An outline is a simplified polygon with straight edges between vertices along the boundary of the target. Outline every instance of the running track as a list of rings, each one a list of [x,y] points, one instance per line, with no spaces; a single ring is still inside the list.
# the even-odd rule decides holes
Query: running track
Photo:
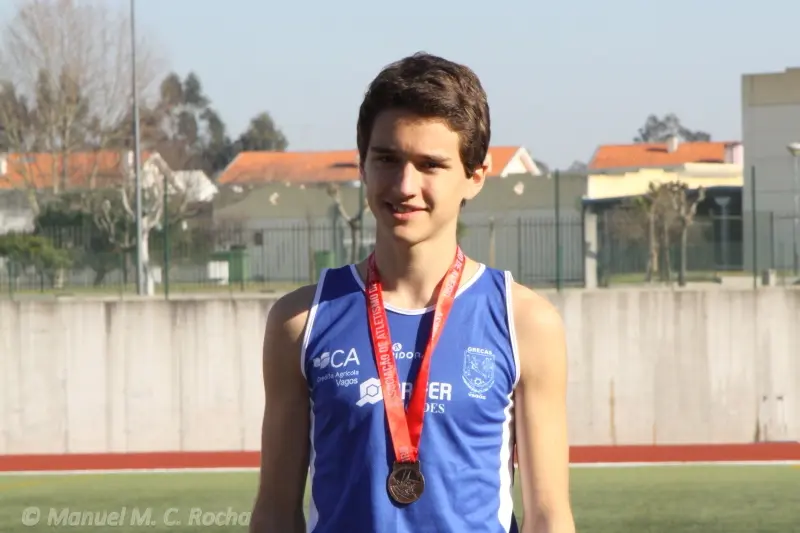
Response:
[[[232,451],[228,452],[165,452],[108,454],[0,455],[0,472],[23,472],[153,470],[216,469],[251,469],[259,467],[260,453],[251,451]],[[800,462],[800,442],[776,442],[772,443],[696,445],[664,445],[579,446],[571,448],[571,463],[578,465],[607,464],[615,465],[634,464],[695,463],[751,463]]]

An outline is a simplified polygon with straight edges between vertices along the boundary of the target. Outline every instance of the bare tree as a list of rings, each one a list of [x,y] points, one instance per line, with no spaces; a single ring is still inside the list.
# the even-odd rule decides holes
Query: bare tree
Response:
[[[363,238],[363,220],[366,207],[354,215],[350,215],[344,206],[342,199],[339,184],[331,183],[327,185],[326,191],[333,201],[340,215],[346,222],[350,230],[351,238],[351,257],[350,262],[354,263],[358,262]]]
[[[612,210],[609,222],[613,233],[621,237],[624,244],[636,246],[646,242],[647,250],[645,281],[651,283],[657,279],[663,282],[672,282],[672,262],[670,250],[675,232],[682,220],[674,190],[675,185],[670,183],[662,184],[651,182],[646,193],[640,197],[630,199]]]
[[[189,179],[179,179],[184,174],[172,171],[159,155],[154,155],[142,167],[142,234],[140,235],[146,292],[150,295],[154,294],[155,279],[149,253],[149,238],[153,229],[163,227],[191,216],[193,207],[198,204],[199,192],[198,188],[199,184]],[[131,165],[126,165],[130,172],[120,189],[120,196],[123,208],[130,221],[135,221],[135,191]]]
[[[669,250],[670,243],[669,234],[669,228],[671,224],[671,200],[668,189],[664,185],[651,182],[641,204],[646,215],[647,225],[647,235],[649,254],[646,276],[646,282],[652,282],[657,274],[660,280],[669,282],[671,278],[671,262]]]
[[[690,200],[688,186],[684,183],[676,181],[666,184],[670,194],[671,202],[677,220],[680,233],[681,251],[681,258],[678,283],[682,287],[686,285],[688,250],[688,237],[689,229],[693,223],[697,210],[698,205],[704,201],[705,197],[705,188],[698,188],[696,196]]]
[[[44,189],[56,194],[71,186],[71,178],[78,178],[82,187],[95,188],[97,168],[101,165],[99,153],[114,143],[121,132],[129,136],[132,128],[120,129],[119,125],[130,113],[132,98],[132,63],[129,14],[110,10],[108,2],[68,0],[24,0],[15,15],[3,29],[0,38],[0,123],[3,127],[3,150],[9,152],[7,178],[13,187],[26,189],[34,215],[40,211],[36,194]],[[159,72],[160,61],[153,51],[153,37],[140,38],[137,44],[137,86],[144,100]],[[79,153],[81,171],[76,170],[73,155]]]

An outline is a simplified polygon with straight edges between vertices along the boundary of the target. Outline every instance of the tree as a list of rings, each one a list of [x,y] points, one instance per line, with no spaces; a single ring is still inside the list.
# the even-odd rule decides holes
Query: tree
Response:
[[[288,141],[283,133],[277,126],[269,113],[263,112],[252,118],[246,130],[235,141],[229,136],[226,125],[212,105],[210,97],[205,94],[201,80],[195,72],[189,72],[183,80],[176,72],[171,72],[160,83],[158,100],[151,106],[141,108],[140,113],[142,146],[160,153],[171,167],[176,170],[201,169],[211,176],[215,176],[227,166],[240,151],[284,151],[288,146]],[[128,131],[131,120],[129,115],[119,125],[120,131]],[[132,138],[120,136],[123,140],[122,148],[132,149]]]
[[[226,166],[231,159],[232,143],[227,134],[226,125],[211,104],[211,100],[205,93],[199,76],[191,71],[182,79],[176,72],[170,72],[160,82],[158,100],[140,109],[140,121],[141,143],[144,149],[159,153],[171,168],[178,170],[202,170],[211,176]],[[133,149],[133,140],[131,136],[120,135],[121,142],[118,148]],[[132,118],[129,114],[117,127],[122,132],[129,131]]]
[[[282,131],[278,128],[269,113],[263,112],[251,119],[249,126],[240,136],[236,143],[236,152],[245,151],[285,151],[288,146],[288,142]]]
[[[688,256],[688,234],[690,226],[693,224],[698,205],[704,201],[705,197],[705,188],[698,188],[696,196],[690,200],[688,186],[684,183],[676,181],[666,185],[679,226],[681,247],[681,260],[679,272],[679,286],[684,287],[687,281],[686,279]]]
[[[624,241],[636,244],[645,240],[648,244],[648,256],[645,280],[652,283],[657,273],[662,282],[672,282],[671,242],[676,238],[680,238],[680,264],[678,282],[680,286],[686,286],[687,280],[689,231],[694,222],[698,206],[706,198],[705,189],[701,187],[693,194],[686,183],[678,181],[658,184],[651,181],[647,193],[640,197],[631,199],[612,210],[611,217],[611,228],[614,233],[623,237]]]
[[[703,131],[694,131],[684,127],[681,123],[678,117],[674,114],[670,113],[661,118],[652,114],[648,116],[643,126],[638,130],[638,134],[634,139],[634,143],[659,143],[666,142],[670,137],[675,136],[687,142],[710,141],[712,136],[708,133]]]
[[[114,189],[103,189],[94,191],[68,191],[59,195],[56,199],[44,205],[42,210],[35,222],[35,234],[47,237],[57,249],[68,251],[76,269],[89,268],[95,273],[93,285],[98,286],[102,284],[107,274],[121,267],[123,268],[123,277],[127,281],[124,257],[134,249],[135,241],[134,228],[123,209],[119,193]]]
[[[342,199],[339,184],[331,183],[326,186],[326,192],[333,201],[337,209],[339,214],[346,222],[350,230],[351,240],[351,255],[350,262],[355,263],[359,261],[362,246],[363,232],[363,219],[367,206],[365,201],[362,209],[354,215],[350,215],[344,206]]]
[[[668,185],[650,182],[646,193],[640,197],[629,199],[613,209],[609,220],[611,232],[620,237],[622,242],[636,250],[641,250],[641,244],[646,243],[647,256],[645,278],[645,282],[653,282],[657,276],[661,282],[670,282],[672,277],[670,251],[671,232],[675,224],[675,212],[671,193]]]
[[[179,179],[180,174],[172,170],[156,155],[143,170],[141,235],[136,237],[141,240],[141,245],[146,294],[153,295],[155,280],[151,263],[149,246],[151,233],[156,228],[165,228],[192,216],[195,204],[193,200],[198,196],[193,182]],[[122,207],[130,222],[136,223],[134,179],[126,179],[119,190]]]
[[[3,29],[0,38],[0,116],[3,149],[20,155],[9,159],[9,175],[14,176],[12,186],[27,190],[33,214],[39,214],[38,194],[45,188],[56,195],[70,186],[70,155],[79,152],[98,153],[113,144],[116,136],[124,133],[117,127],[124,116],[129,116],[131,103],[131,52],[129,21],[125,13],[115,13],[108,9],[108,2],[79,2],[75,0],[24,0],[13,18]],[[137,87],[144,98],[155,76],[159,62],[148,45],[149,39],[143,38],[137,44]],[[90,188],[94,186],[94,172],[89,168],[89,176],[80,176]],[[30,152],[46,153],[48,158],[31,158]],[[130,136],[130,123],[124,135]]]
[[[68,253],[63,250],[56,249],[47,238],[41,236],[16,234],[0,235],[0,257],[6,259],[8,272],[10,280],[14,280],[26,270],[32,267],[40,278],[40,287],[44,288],[44,280],[48,279],[50,286],[56,285],[57,273],[68,267],[71,263]]]
[[[579,160],[576,160],[567,168],[567,172],[576,173],[580,173],[587,172],[589,169],[588,164]]]

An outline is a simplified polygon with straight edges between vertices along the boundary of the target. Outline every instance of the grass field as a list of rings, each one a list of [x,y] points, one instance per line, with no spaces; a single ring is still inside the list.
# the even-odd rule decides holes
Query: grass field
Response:
[[[800,530],[800,467],[771,466],[670,466],[572,469],[573,503],[578,533],[788,533]],[[184,473],[0,476],[0,532],[69,531],[113,531],[123,533],[147,530],[156,532],[173,531],[184,533],[207,531],[245,532],[256,486],[256,473]],[[51,507],[57,516],[63,509],[87,515],[118,512],[123,519],[103,525],[71,522],[65,513],[61,524],[48,520]],[[149,508],[151,512],[149,517],[143,513]],[[31,525],[38,515],[38,524]]]

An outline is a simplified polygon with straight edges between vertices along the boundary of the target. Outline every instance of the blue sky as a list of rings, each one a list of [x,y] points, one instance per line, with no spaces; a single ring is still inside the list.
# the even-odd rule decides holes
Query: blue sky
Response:
[[[688,128],[708,130],[718,141],[740,138],[740,82],[742,73],[784,70],[788,66],[800,66],[800,2],[787,0],[670,0],[573,0],[569,2],[442,0],[409,0],[387,3],[359,0],[336,2],[268,2],[264,0],[137,0],[138,28],[155,35],[170,68],[182,74],[194,69],[235,136],[258,111],[268,110],[289,138],[290,150],[354,148],[357,109],[367,83],[385,63],[422,49],[469,64],[481,77],[489,94],[493,121],[493,144],[523,144],[537,157],[555,167],[567,167],[574,159],[588,160],[598,144],[630,142],[649,113],[676,112]],[[9,16],[10,5],[3,5],[0,16]],[[105,0],[125,7],[128,0]]]

